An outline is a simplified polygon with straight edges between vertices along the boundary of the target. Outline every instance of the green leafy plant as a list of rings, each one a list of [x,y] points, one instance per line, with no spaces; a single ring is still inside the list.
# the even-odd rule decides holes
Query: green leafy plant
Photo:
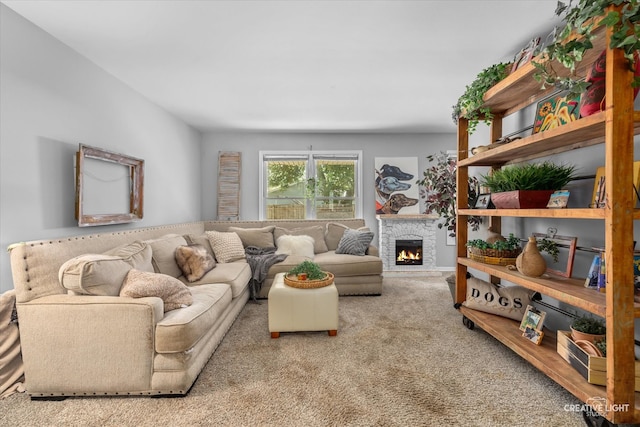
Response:
[[[606,337],[605,339],[599,340],[598,340],[595,342],[595,346],[599,349],[603,356],[604,357],[606,357]]]
[[[511,64],[507,63],[497,63],[481,71],[470,85],[466,86],[465,91],[453,107],[452,118],[456,125],[459,117],[462,116],[469,120],[468,131],[471,135],[476,129],[479,121],[483,121],[488,125],[492,123],[493,115],[489,108],[482,106],[484,102],[484,96],[487,90],[506,77],[509,73]]]
[[[547,161],[542,163],[523,163],[518,165],[508,166],[495,170],[490,174],[481,176],[481,185],[488,187],[490,191],[494,193],[518,190],[560,190],[573,179],[576,168],[572,165],[558,165]]]
[[[481,239],[474,239],[467,242],[466,246],[485,250],[488,249],[492,249],[504,251],[512,251],[521,248],[522,240],[510,233],[508,238],[501,240],[497,240],[491,243]],[[558,260],[559,250],[556,242],[545,238],[537,240],[537,244],[538,250],[546,252],[551,255],[556,263]]]
[[[306,273],[309,280],[321,280],[326,278],[326,272],[322,271],[318,264],[308,260],[306,260],[289,270],[288,274],[292,275],[296,275],[302,273]]]
[[[456,160],[443,151],[438,154],[427,156],[428,162],[436,162],[424,171],[422,179],[415,181],[421,187],[420,192],[420,197],[424,200],[425,213],[435,213],[445,220],[437,224],[439,228],[446,228],[449,232],[449,236],[455,236],[456,224],[456,188],[457,184],[456,169]],[[473,205],[478,195],[478,191],[477,178],[471,176],[468,183],[469,205]],[[479,226],[482,222],[482,218],[478,216],[468,216],[468,222],[474,231],[478,230]]]
[[[634,54],[640,47],[640,5],[639,0],[581,0],[573,7],[573,0],[569,0],[569,4],[559,1],[555,12],[557,16],[563,17],[563,28],[556,28],[554,39],[543,51],[540,60],[535,60],[531,63],[536,67],[535,79],[542,83],[542,88],[549,86],[569,90],[571,94],[579,94],[587,88],[588,84],[575,76],[575,71],[578,63],[582,61],[586,51],[593,48],[594,31],[597,27],[596,19],[602,17],[601,25],[614,29],[610,41],[610,48],[619,48],[624,50],[624,54],[629,62],[629,66],[633,70],[635,66]],[[568,77],[560,77],[558,72],[554,68],[554,60],[571,71]],[[619,6],[621,10],[605,11],[609,6]],[[633,86],[640,86],[640,78],[636,77]]]
[[[571,327],[577,331],[589,334],[600,335],[606,335],[606,325],[602,319],[588,316],[579,316],[572,322]]]

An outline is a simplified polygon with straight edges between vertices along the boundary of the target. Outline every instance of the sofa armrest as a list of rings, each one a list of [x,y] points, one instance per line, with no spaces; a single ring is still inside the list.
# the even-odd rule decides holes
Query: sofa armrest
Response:
[[[153,368],[155,329],[156,323],[164,316],[162,299],[153,297],[133,299],[122,297],[70,295],[59,294],[36,299],[26,303],[19,303],[17,307],[27,391],[33,396],[46,395],[79,395],[112,394],[150,390]]]
[[[370,245],[367,250],[367,255],[370,255],[379,257],[379,251],[378,247],[371,245]]]

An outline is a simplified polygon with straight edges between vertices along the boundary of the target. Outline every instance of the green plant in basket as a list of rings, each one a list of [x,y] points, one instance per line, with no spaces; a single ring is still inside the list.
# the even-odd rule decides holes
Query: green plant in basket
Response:
[[[468,247],[472,247],[480,249],[490,249],[510,251],[511,250],[516,250],[520,248],[521,240],[513,235],[512,232],[507,239],[501,240],[496,240],[495,242],[491,243],[481,239],[476,239],[468,241],[467,244]]]
[[[320,280],[325,279],[327,275],[326,272],[322,271],[318,264],[308,260],[307,260],[293,267],[287,274],[292,275],[297,275],[302,273],[306,273],[309,280]]]
[[[519,190],[560,190],[574,179],[574,175],[576,168],[572,165],[559,165],[546,161],[541,163],[525,163],[504,167],[494,171],[490,174],[481,176],[481,185],[488,187],[493,193],[505,192]]]

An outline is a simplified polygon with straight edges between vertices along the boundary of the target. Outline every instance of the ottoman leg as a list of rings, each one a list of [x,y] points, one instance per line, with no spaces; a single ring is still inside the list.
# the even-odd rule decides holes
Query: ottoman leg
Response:
[[[279,338],[280,334],[279,332],[271,332],[271,337],[272,339],[276,339]]]
[[[337,334],[337,330],[329,330],[328,333],[329,336],[336,336]]]

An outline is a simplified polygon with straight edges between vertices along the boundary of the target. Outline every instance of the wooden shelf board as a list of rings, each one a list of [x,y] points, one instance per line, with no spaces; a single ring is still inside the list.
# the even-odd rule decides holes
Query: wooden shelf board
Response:
[[[481,216],[493,216],[497,217],[501,216],[510,217],[535,217],[558,218],[585,219],[604,219],[604,209],[579,208],[557,209],[546,209],[458,209],[458,215]],[[635,210],[634,217],[640,218],[640,210]]]
[[[551,275],[547,278],[533,278],[525,276],[514,270],[510,270],[503,266],[494,265],[482,263],[465,257],[458,257],[458,263],[519,285],[548,296],[557,300],[588,311],[602,317],[606,317],[606,295],[595,290],[584,287],[584,278],[567,278],[559,276]],[[640,319],[640,303],[634,302],[634,316]]]
[[[528,63],[524,65],[488,90],[485,95],[483,107],[489,107],[494,114],[508,114],[534,102],[556,90],[552,89],[542,89],[542,84],[533,78],[537,71],[531,62],[545,62],[542,57],[538,56]],[[596,32],[596,36],[593,42],[594,47],[585,52],[584,58],[577,66],[575,74],[577,78],[584,78],[593,63],[605,47],[605,36],[604,27],[600,27]],[[554,63],[553,67],[557,72],[559,76],[565,77],[570,75],[570,71],[558,63]]]
[[[544,330],[545,335],[540,346],[534,344],[523,337],[519,327],[519,322],[499,316],[477,311],[461,305],[460,312],[474,323],[548,376],[583,402],[595,397],[606,398],[606,387],[590,384],[557,353],[556,334],[552,331]],[[634,422],[640,422],[640,393],[635,392],[635,401]]]

